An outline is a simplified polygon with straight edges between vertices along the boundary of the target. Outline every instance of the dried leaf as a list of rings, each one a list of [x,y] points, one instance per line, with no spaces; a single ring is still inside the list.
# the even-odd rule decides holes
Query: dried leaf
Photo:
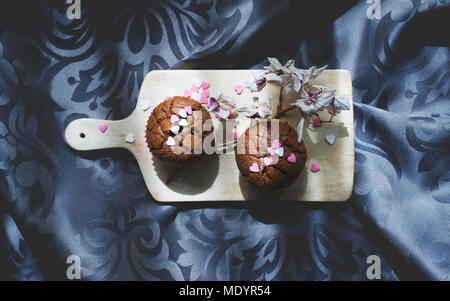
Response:
[[[280,76],[274,73],[270,73],[266,75],[266,80],[268,81],[272,81],[276,82],[281,85],[282,79]]]
[[[281,64],[277,58],[272,58],[268,57],[269,65],[270,66],[264,66],[264,69],[268,70],[270,72],[277,72],[282,70],[283,69],[283,65]]]
[[[320,93],[318,97],[317,102],[321,107],[325,107],[329,106],[332,102],[334,98],[335,90],[327,89],[326,89]]]
[[[350,103],[349,96],[347,95],[339,95],[341,96],[336,96],[334,102],[334,106],[335,110],[350,110]]]
[[[253,97],[253,104],[247,107],[240,107],[236,109],[238,112],[249,118],[257,117],[262,118],[266,118],[271,115],[272,115],[272,112],[269,107],[269,102],[267,98],[263,96],[259,97],[254,96],[256,97]]]
[[[324,70],[328,67],[327,66],[326,64],[324,67],[318,68],[315,66],[310,67],[309,69],[305,71],[301,70],[303,77],[303,82],[304,84],[309,83],[315,80],[322,72]]]
[[[303,99],[299,99],[294,103],[292,104],[298,107],[306,116],[309,116],[318,112],[318,111],[321,107],[314,103],[309,104],[305,103],[305,100]]]
[[[253,107],[238,107],[236,110],[240,113],[246,117],[251,118],[258,113],[258,111],[256,107],[252,106]]]

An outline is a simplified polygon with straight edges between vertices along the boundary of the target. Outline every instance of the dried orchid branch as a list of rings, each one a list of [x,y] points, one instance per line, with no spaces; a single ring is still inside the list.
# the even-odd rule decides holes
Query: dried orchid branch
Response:
[[[292,110],[297,108],[298,107],[294,105],[290,105],[290,106],[284,109],[278,110],[276,114],[272,117],[275,119],[277,119],[282,115]]]

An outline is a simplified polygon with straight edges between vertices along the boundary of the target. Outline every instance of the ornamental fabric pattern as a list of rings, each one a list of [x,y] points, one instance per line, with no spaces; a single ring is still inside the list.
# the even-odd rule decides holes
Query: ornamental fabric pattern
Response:
[[[81,19],[70,20],[66,15],[67,5],[64,0],[10,1],[0,11],[0,280],[66,280],[67,256],[78,255],[81,261],[83,280],[366,280],[367,256],[379,255],[383,280],[412,279],[448,280],[450,272],[450,157],[449,38],[445,24],[449,17],[450,1],[434,0],[382,0],[378,18],[369,18],[371,5],[365,1],[239,1],[235,0],[81,1]],[[165,205],[156,203],[149,194],[134,158],[125,149],[84,153],[70,150],[62,136],[68,123],[77,118],[122,119],[133,111],[143,78],[150,70],[178,68],[209,68],[250,69],[267,65],[266,56],[278,57],[283,62],[293,57],[300,68],[327,65],[332,69],[349,69],[353,77],[356,143],[355,184],[351,200],[340,204],[288,204],[284,203],[200,204]]]

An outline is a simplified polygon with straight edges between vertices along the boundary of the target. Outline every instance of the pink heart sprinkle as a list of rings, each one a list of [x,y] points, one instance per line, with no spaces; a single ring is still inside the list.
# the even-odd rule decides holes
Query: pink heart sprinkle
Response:
[[[234,88],[235,92],[239,95],[242,94],[243,90],[243,86],[241,85],[236,85]]]
[[[200,103],[207,104],[208,102],[208,98],[203,96],[200,98]]]
[[[238,138],[238,133],[237,132],[233,132],[232,135],[232,139],[235,140]]]
[[[316,117],[313,122],[313,127],[320,127],[322,126],[322,122],[319,117]]]
[[[171,114],[171,117],[170,122],[173,124],[178,122],[179,121],[179,117],[173,114],[172,116]]]
[[[268,157],[264,157],[263,159],[265,167],[266,166],[272,165],[270,164],[273,162],[272,158]]]
[[[292,163],[296,163],[296,158],[295,154],[292,153],[292,154],[287,157],[288,162]]]
[[[228,117],[228,119],[234,119],[235,118],[234,114],[230,111],[230,113]]]
[[[107,130],[108,126],[107,124],[100,124],[98,127],[101,132],[103,133]]]
[[[279,139],[274,139],[276,140],[273,140],[271,147],[271,148],[276,149],[281,147],[281,142],[280,144]]]
[[[202,90],[201,97],[206,97],[206,98],[210,97],[210,93],[208,89],[207,89],[203,91]]]
[[[335,111],[332,109],[330,109],[328,110],[329,114],[334,116],[335,115]]]
[[[186,113],[190,115],[192,115],[192,110],[191,106],[186,106],[185,109]]]
[[[311,170],[312,172],[316,172],[320,170],[320,168],[318,164],[314,163],[312,163],[311,166]]]
[[[187,88],[184,92],[184,96],[186,97],[190,97],[192,95],[192,91],[191,90],[187,90]]]
[[[259,171],[259,165],[258,167],[257,163],[253,163],[252,167],[251,165],[250,167],[250,171],[256,173],[260,172]]]
[[[271,148],[273,147],[268,147],[267,149],[269,154],[273,156],[274,154],[275,156],[275,149]]]
[[[198,88],[194,83],[191,87],[191,92],[196,93],[200,90]]]
[[[210,83],[205,81],[203,81],[201,85],[201,86],[203,90],[207,90],[210,86]]]

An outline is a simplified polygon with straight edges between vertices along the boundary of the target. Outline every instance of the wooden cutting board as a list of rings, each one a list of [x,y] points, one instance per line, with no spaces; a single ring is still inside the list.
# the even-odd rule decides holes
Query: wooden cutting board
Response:
[[[248,104],[253,96],[261,94],[268,97],[274,113],[279,102],[280,87],[269,82],[261,92],[251,93],[245,89],[239,97],[234,91],[235,85],[242,84],[254,74],[263,70],[162,70],[149,72],[143,82],[134,112],[126,119],[114,121],[110,120],[80,119],[71,122],[66,129],[65,136],[67,142],[74,150],[83,151],[113,148],[126,148],[133,154],[138,163],[147,187],[154,199],[161,202],[212,201],[278,200],[323,202],[330,201],[345,201],[351,196],[354,177],[354,138],[352,86],[350,73],[345,70],[325,70],[314,83],[336,89],[336,95],[349,95],[352,109],[348,111],[343,111],[334,119],[334,123],[326,124],[319,128],[309,128],[305,130],[304,141],[307,147],[308,155],[306,166],[294,183],[285,188],[272,191],[263,191],[243,180],[236,165],[233,152],[210,156],[196,164],[174,171],[172,167],[167,166],[153,158],[146,145],[145,128],[147,120],[153,110],[168,94],[183,95],[184,90],[190,88],[195,80],[199,79],[211,82],[210,94],[217,97],[221,93],[236,98],[238,106]],[[294,110],[279,118],[288,122],[295,128],[301,115]],[[236,118],[238,133],[242,133],[250,124],[250,119],[241,116]],[[335,134],[336,140],[333,145],[326,144],[325,135]],[[310,171],[311,162],[319,164],[321,170],[315,174]],[[289,105],[292,99],[287,95],[282,98],[285,105]],[[105,124],[109,127],[103,134],[99,129],[100,124]],[[126,142],[126,137],[132,134],[134,138],[134,143]],[[215,127],[219,122],[213,117]],[[151,108],[144,111],[149,103]],[[170,176],[170,182],[165,184]]]

